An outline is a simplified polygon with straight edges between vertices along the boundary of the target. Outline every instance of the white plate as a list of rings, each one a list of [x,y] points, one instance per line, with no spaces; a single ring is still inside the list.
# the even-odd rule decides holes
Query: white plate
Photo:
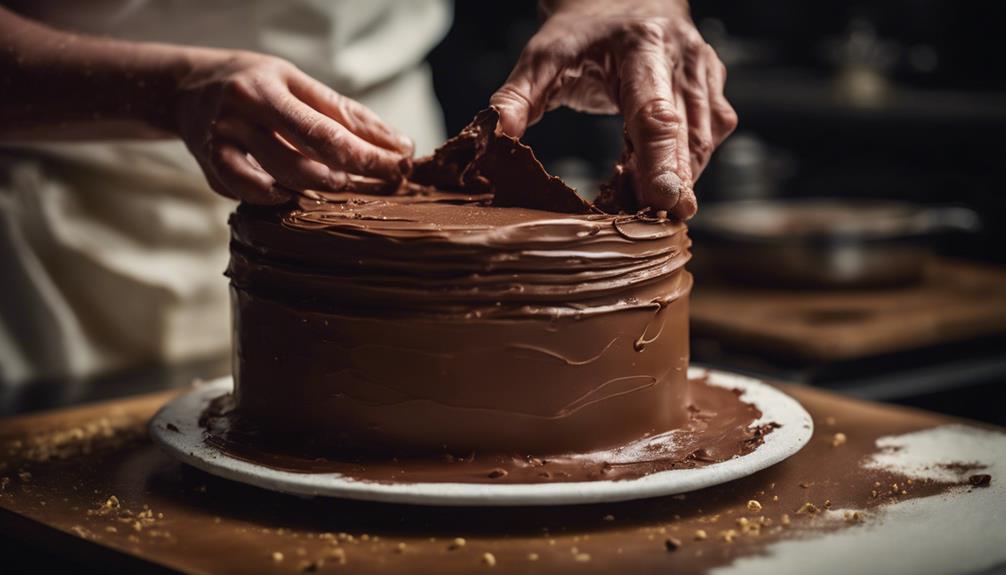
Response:
[[[621,501],[677,494],[701,489],[747,476],[786,459],[801,449],[809,440],[813,431],[812,419],[799,403],[780,391],[758,380],[720,371],[691,368],[688,375],[693,378],[709,373],[708,384],[744,390],[741,399],[754,405],[764,414],[756,424],[774,422],[782,426],[765,436],[764,443],[751,453],[705,467],[662,471],[634,479],[534,484],[406,483],[380,483],[359,481],[334,473],[300,473],[275,469],[233,457],[205,443],[198,419],[211,400],[233,389],[231,377],[218,379],[198,387],[166,404],[151,420],[149,426],[151,437],[170,454],[183,462],[214,475],[271,490],[305,496],[327,496],[369,501],[446,506],[507,506],[580,504]],[[170,422],[178,431],[166,430]]]

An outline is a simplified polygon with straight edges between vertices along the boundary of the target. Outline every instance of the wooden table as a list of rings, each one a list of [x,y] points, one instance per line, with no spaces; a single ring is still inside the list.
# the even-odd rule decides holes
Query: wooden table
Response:
[[[1006,432],[929,413],[851,400],[807,388],[783,387],[806,406],[818,426],[810,445],[786,462],[742,480],[682,496],[616,504],[548,508],[448,509],[291,497],[225,481],[177,463],[153,446],[144,432],[146,419],[176,391],[0,420],[0,532],[29,546],[36,569],[48,555],[61,555],[99,570],[143,569],[192,573],[411,572],[557,572],[678,573],[697,572],[934,573],[969,572],[1006,564]],[[982,482],[982,474],[992,475],[989,486],[971,486],[970,481]]]

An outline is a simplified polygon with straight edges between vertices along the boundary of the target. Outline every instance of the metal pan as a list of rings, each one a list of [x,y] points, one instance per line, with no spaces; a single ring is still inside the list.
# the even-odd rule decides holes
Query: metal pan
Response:
[[[879,200],[823,199],[733,201],[705,206],[690,224],[698,263],[735,281],[778,286],[833,288],[871,287],[910,283],[921,279],[935,239],[945,232],[974,232],[980,228],[979,217],[972,210],[956,207],[925,207],[911,203]]]

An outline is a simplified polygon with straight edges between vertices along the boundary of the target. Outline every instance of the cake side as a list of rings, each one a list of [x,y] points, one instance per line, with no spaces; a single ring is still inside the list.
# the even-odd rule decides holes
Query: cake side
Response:
[[[681,426],[688,420],[687,296],[692,280],[685,268],[689,244],[684,224],[664,219],[598,214],[565,214],[490,205],[483,199],[432,194],[426,198],[366,197],[334,195],[272,210],[241,209],[232,219],[234,257],[230,269],[234,310],[236,402],[239,413],[265,426],[305,434],[348,451],[491,450],[535,454],[601,449]]]

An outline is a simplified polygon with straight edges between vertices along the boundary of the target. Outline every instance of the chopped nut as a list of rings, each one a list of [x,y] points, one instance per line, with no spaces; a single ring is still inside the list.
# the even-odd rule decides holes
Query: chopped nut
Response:
[[[700,541],[705,540],[707,539],[707,535],[706,531],[702,529],[697,529],[694,536],[695,540]]]
[[[968,480],[971,485],[975,487],[989,487],[992,478],[990,474],[974,474],[969,477]]]
[[[530,561],[536,561],[540,558],[539,557],[538,553],[530,552],[532,553],[528,553],[527,558]]]
[[[817,506],[810,502],[805,502],[797,511],[796,513],[799,514],[805,513],[810,514],[816,514],[821,510]]]
[[[788,514],[782,514],[780,518],[780,524],[784,526],[789,526],[791,522]]]
[[[107,509],[116,509],[120,507],[120,500],[114,495],[112,495],[104,502],[103,507]]]
[[[720,535],[723,540],[727,543],[732,543],[737,535],[736,530],[730,529],[721,532]]]
[[[395,552],[398,553],[404,553],[404,552],[406,548],[406,544],[404,542],[400,542],[396,545],[395,550]]]
[[[758,512],[762,510],[762,506],[759,501],[755,500],[749,500],[747,503],[747,510],[754,512]]]
[[[485,552],[482,556],[482,563],[490,567],[494,567],[496,564],[496,559],[494,555],[489,552]]]
[[[117,533],[118,531],[116,527],[114,526],[106,526],[104,531],[111,533]]]
[[[574,561],[581,562],[587,562],[591,561],[591,556],[587,553],[578,553],[574,555]]]
[[[840,433],[835,433],[832,439],[831,443],[833,447],[837,447],[842,445],[847,442],[847,438],[844,433],[838,432]]]
[[[455,550],[465,546],[467,542],[464,538],[460,537],[455,537],[452,541],[450,545],[448,546],[448,550]]]
[[[774,502],[780,501],[778,495],[773,495],[772,500]]]
[[[276,551],[271,554],[272,561],[277,562],[281,562],[285,559],[283,553]]]
[[[823,507],[826,509],[830,509],[832,505],[832,504],[830,499],[826,499],[823,504]]]
[[[678,539],[673,537],[669,537],[665,539],[665,549],[670,552],[676,551],[681,548],[682,542]]]
[[[333,559],[339,564],[347,564],[347,556],[345,550],[341,548],[337,547],[336,548],[330,549],[327,553],[329,557]]]

